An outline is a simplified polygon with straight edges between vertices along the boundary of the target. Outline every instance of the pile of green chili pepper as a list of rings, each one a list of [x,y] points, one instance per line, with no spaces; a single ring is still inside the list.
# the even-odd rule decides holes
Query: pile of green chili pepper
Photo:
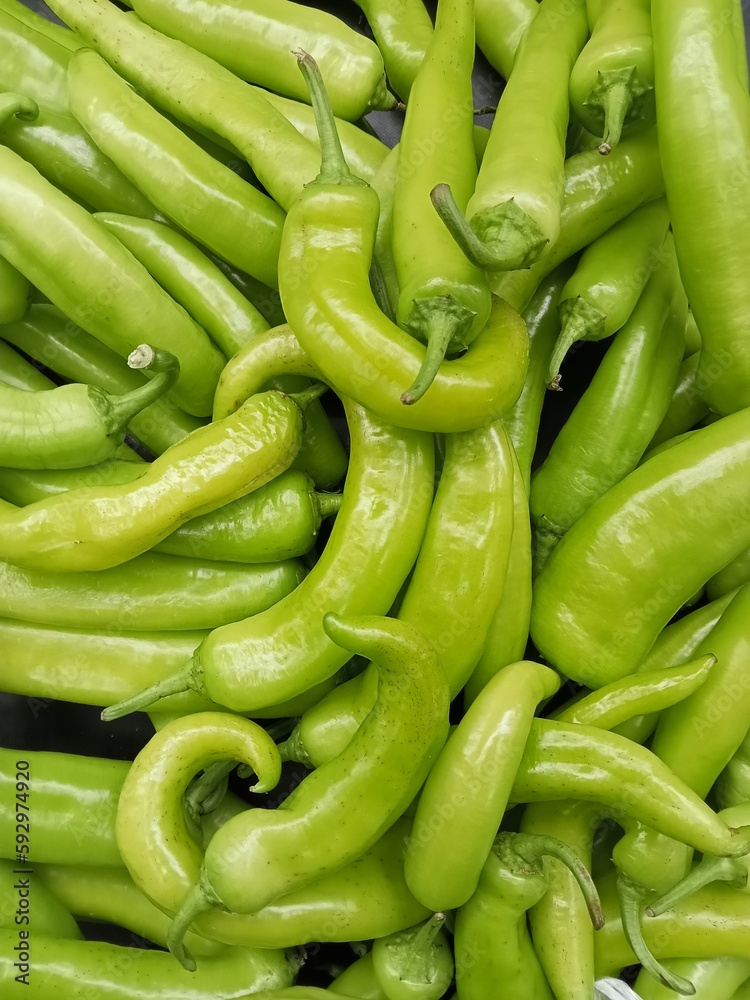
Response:
[[[732,0],[358,0],[354,16],[286,0],[128,0],[49,0],[43,16],[21,0],[0,0],[0,712],[0,998],[168,1000],[595,1000],[750,999],[750,113],[744,3]],[[88,721],[82,732],[51,738],[49,707]],[[378,138],[384,111],[401,136],[392,149]]]

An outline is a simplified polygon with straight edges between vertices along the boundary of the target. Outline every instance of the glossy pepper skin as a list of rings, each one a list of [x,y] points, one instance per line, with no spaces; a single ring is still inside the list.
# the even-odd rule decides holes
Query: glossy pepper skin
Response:
[[[146,551],[194,515],[208,513],[269,482],[288,467],[299,449],[302,433],[303,414],[295,399],[273,391],[252,397],[234,414],[197,431],[150,464],[144,474],[132,483],[107,487],[83,487],[43,500],[17,510],[4,512],[0,518],[0,557],[30,569],[65,572],[100,570],[114,567]]]
[[[449,692],[435,651],[417,630],[401,622],[375,616],[344,618],[327,613],[324,620],[328,634],[351,651],[375,659],[379,670],[378,696],[374,708],[347,749],[334,760],[309,775],[275,812],[254,810],[225,825],[211,840],[203,861],[201,880],[186,898],[173,926],[170,948],[181,960],[188,960],[181,948],[181,936],[197,914],[217,903],[236,912],[254,912],[280,896],[346,864],[372,845],[402,814],[425,779],[447,735]],[[299,858],[295,866],[288,865],[291,856]]]
[[[454,966],[452,950],[442,929],[447,916],[441,912],[435,914],[425,922],[392,935],[378,939],[373,943],[372,961],[375,980],[388,1000],[437,1000],[444,996],[453,978]]]
[[[559,670],[590,687],[598,687],[635,671],[659,632],[675,613],[719,568],[745,549],[750,541],[750,522],[736,519],[745,500],[750,426],[750,409],[713,423],[638,468],[601,498],[569,531],[536,581],[531,633],[539,649]],[[695,539],[707,532],[711,533],[712,545],[695,549]]]
[[[654,0],[652,5],[657,111],[660,123],[660,144],[665,182],[681,274],[704,343],[699,368],[709,383],[703,397],[711,408],[722,415],[750,406],[750,342],[743,322],[748,310],[747,289],[740,262],[746,255],[744,241],[750,239],[746,222],[750,217],[750,179],[734,169],[750,155],[750,121],[746,113],[747,95],[746,65],[740,68],[733,25],[737,5],[731,0],[692,0],[675,6],[668,0]],[[687,132],[703,152],[701,156],[685,159],[682,138]],[[715,280],[703,268],[704,260],[711,259]],[[710,211],[702,212],[702,205],[710,205]],[[729,242],[727,233],[737,234]]]
[[[548,381],[552,382],[559,373],[561,364],[571,345],[580,340],[601,340],[618,332],[630,318],[649,279],[674,255],[673,244],[664,245],[670,220],[665,199],[658,199],[631,213],[592,243],[583,253],[574,273],[567,282],[560,296],[560,312],[562,330],[549,363]]]
[[[572,69],[570,81],[570,94],[572,109],[589,132],[603,139],[598,151],[607,156],[619,141],[624,129],[641,129],[653,126],[655,119],[654,86],[654,52],[649,0],[617,0],[605,4],[593,27],[592,35]]]
[[[158,553],[146,553],[117,567],[93,573],[50,572],[27,570],[0,561],[0,614],[21,620],[66,627],[144,631],[212,629],[267,609],[292,592],[304,578],[305,571],[301,564],[292,560],[278,564],[243,565],[190,559]]]
[[[3,329],[3,338],[64,378],[92,386],[111,394],[123,394],[138,390],[146,384],[144,377],[128,366],[124,358],[68,319],[52,304],[34,304],[19,323],[7,324]],[[128,428],[153,454],[159,454],[201,426],[204,421],[186,413],[167,397],[162,397],[131,417]]]
[[[742,958],[722,957],[713,959],[677,959],[665,960],[664,965],[671,973],[676,974],[692,983],[695,989],[694,1000],[739,1000],[742,995],[741,987],[750,977],[750,961]],[[634,988],[641,1000],[674,1000],[674,991],[655,980],[648,971],[642,970],[634,984]]]
[[[94,217],[119,239],[151,274],[186,310],[205,330],[229,359],[246,343],[269,328],[268,322],[207,257],[187,238],[162,223],[109,213],[99,213]],[[226,216],[222,214],[222,220],[226,225]]]
[[[649,281],[630,318],[616,336],[583,395],[558,434],[543,464],[531,477],[530,510],[535,532],[535,570],[538,574],[561,538],[609,489],[635,469],[668,408],[677,379],[683,351],[687,305],[673,250]]]
[[[14,322],[22,318],[29,306],[30,288],[29,281],[6,260],[0,256],[0,323],[4,324]]]
[[[27,27],[46,36],[69,50],[74,51],[82,45],[82,41],[76,34],[65,27],[49,20],[35,11],[27,7],[19,0],[2,0],[0,6],[6,13],[11,15]]]
[[[507,806],[533,717],[539,703],[551,697],[559,688],[560,678],[547,667],[531,662],[519,662],[500,670],[473,702],[437,759],[420,796],[405,862],[406,879],[413,893],[433,910],[455,909],[467,902],[479,883],[482,868],[489,854]],[[434,876],[440,863],[440,879]]]
[[[257,91],[250,88],[233,74],[205,55],[148,27],[135,14],[122,12],[106,0],[53,0],[55,12],[72,27],[120,74],[156,105],[191,127],[209,132],[228,142],[246,158],[258,180],[283,209],[288,209],[305,184],[314,178],[320,166],[320,153],[315,144],[304,138],[290,122]]]
[[[718,804],[725,809],[731,807],[738,806],[750,801],[750,739],[746,736],[742,743],[722,772],[715,787],[715,792]]]
[[[58,190],[10,150],[0,146],[0,187],[3,193],[0,221],[0,251],[69,317],[120,353],[127,354],[142,342],[142,330],[153,330],[155,346],[173,352],[180,362],[180,378],[171,394],[177,403],[199,416],[210,412],[211,398],[221,369],[222,355],[185,312],[152,280],[145,269],[83,209]],[[135,300],[140,305],[136,313],[132,307]]]
[[[351,440],[350,463],[341,507],[323,554],[293,599],[281,603],[265,616],[214,632],[195,654],[192,664],[172,680],[174,688],[212,691],[211,699],[238,710],[253,710],[282,703],[330,678],[350,657],[325,634],[321,620],[324,612],[335,607],[342,613],[387,612],[418,555],[433,496],[434,453],[432,439],[424,434],[396,429],[384,423],[356,404],[343,399]],[[145,706],[167,692],[163,686],[145,693],[139,703]],[[118,715],[135,709],[132,701],[116,708]],[[256,371],[262,385],[269,377],[260,365]],[[299,374],[299,363],[294,362],[291,370]]]
[[[493,67],[507,80],[513,67],[518,48],[527,30],[538,11],[538,0],[476,0],[475,13],[477,45]]]
[[[167,217],[204,245],[268,285],[275,286],[277,260],[284,213],[272,200],[212,158],[141,98],[93,51],[83,50],[72,57],[68,71],[68,84],[72,111],[96,142]]]
[[[429,15],[421,0],[364,0],[355,0],[363,12],[371,29],[384,60],[388,82],[402,101],[407,101],[413,84],[433,37],[433,26]]]
[[[650,448],[654,448],[692,429],[710,413],[709,408],[703,399],[699,388],[698,375],[700,359],[700,350],[685,358],[681,365],[676,386],[668,409],[651,442]]]
[[[372,950],[351,965],[336,977],[328,988],[329,993],[358,998],[358,1000],[388,1000],[386,995],[380,987],[374,973]]]
[[[41,937],[35,943],[34,971],[29,980],[30,989],[15,979],[18,971],[13,965],[12,946],[18,934],[0,931],[0,987],[8,998],[32,997],[41,1000],[56,994],[74,996],[83,983],[99,984],[113,1000],[128,1000],[133,996],[153,1000],[171,994],[191,995],[196,1000],[231,1000],[265,989],[281,989],[291,984],[293,976],[292,967],[283,952],[245,949],[233,949],[219,956],[202,958],[199,970],[193,974],[185,973],[166,953],[138,948],[127,948],[98,941],[72,941]]]
[[[111,457],[124,439],[126,427],[134,415],[157,399],[174,385],[178,378],[179,366],[174,356],[165,351],[155,351],[147,345],[140,345],[128,358],[129,368],[152,372],[152,380],[132,391],[119,396],[112,396],[92,386],[70,384],[43,391],[27,391],[6,385],[0,386],[0,463],[11,468],[67,469],[96,464]]]
[[[707,582],[707,596],[711,599],[715,599],[730,592],[739,586],[743,586],[750,581],[750,549],[746,549],[713,577]]]
[[[425,393],[445,356],[461,352],[480,334],[490,316],[491,294],[486,276],[467,260],[433,209],[429,194],[437,183],[449,183],[460,208],[465,209],[476,182],[477,168],[472,140],[473,124],[473,103],[471,77],[475,50],[473,0],[445,0],[439,5],[435,32],[412,89],[399,146],[397,177],[394,193],[391,244],[399,290],[396,319],[401,327],[428,345],[425,360],[413,385],[407,391],[403,401],[415,402]]]
[[[30,363],[4,341],[0,341],[0,381],[4,384],[19,389],[30,391],[42,391],[55,388],[55,383]],[[20,470],[13,470],[12,475]],[[118,449],[118,454],[122,453]]]
[[[165,34],[183,41],[214,59],[242,78],[297,100],[308,101],[308,94],[296,70],[291,50],[301,47],[315,52],[336,114],[354,122],[371,109],[389,109],[396,102],[386,89],[382,56],[374,43],[328,12],[283,0],[257,0],[187,3],[182,0],[134,0],[133,8],[145,22]]]
[[[561,263],[591,243],[632,211],[664,194],[664,184],[655,129],[620,143],[609,157],[603,159],[595,150],[579,153],[565,162],[565,193],[562,204],[559,238],[543,257],[528,269],[494,274],[491,279],[492,291],[520,311],[524,310],[542,279]]]
[[[39,869],[29,867],[27,878],[33,878],[34,884],[32,889],[30,882],[20,887],[26,890],[23,897],[27,904],[24,911],[20,910],[19,878],[24,878],[24,869],[15,861],[2,859],[0,863],[0,929],[6,931],[24,929],[31,935],[73,940],[82,938],[81,932],[72,915],[51,891],[34,877]],[[29,901],[33,890],[34,907]]]
[[[423,430],[453,432],[468,430],[492,421],[513,404],[521,389],[527,363],[528,341],[523,321],[503,303],[496,303],[487,326],[464,358],[441,365],[427,395],[410,406],[402,396],[413,382],[425,359],[425,348],[396,327],[381,312],[370,289],[368,273],[376,233],[379,205],[376,192],[351,175],[343,160],[331,119],[324,114],[321,123],[324,168],[314,183],[308,185],[293,206],[284,229],[280,259],[279,284],[284,311],[304,350],[336,388],[396,425]],[[316,88],[316,108],[326,99],[314,82],[314,63],[308,67],[309,56],[300,57]],[[340,219],[346,219],[346,230],[340,230]]]
[[[553,996],[531,940],[526,924],[526,914],[548,891],[547,866],[542,859],[549,857],[561,860],[575,877],[591,909],[591,920],[601,926],[601,912],[591,878],[574,851],[553,837],[525,834],[499,834],[482,870],[479,886],[469,901],[457,912],[455,940],[457,989],[464,1000],[488,1000],[505,996],[510,1000],[552,1000]]]

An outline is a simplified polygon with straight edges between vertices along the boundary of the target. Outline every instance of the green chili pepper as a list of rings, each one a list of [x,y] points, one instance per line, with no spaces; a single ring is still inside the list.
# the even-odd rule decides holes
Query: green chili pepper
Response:
[[[502,996],[512,1000],[551,1000],[552,995],[526,926],[526,914],[548,891],[547,867],[543,859],[554,858],[571,872],[586,900],[594,927],[601,927],[601,909],[591,877],[572,849],[554,837],[508,833],[498,836],[482,871],[479,887],[471,899],[457,912],[455,941],[457,985],[460,996],[469,1000],[485,1000]]]
[[[739,996],[738,990],[750,976],[750,960],[739,958],[718,958],[716,959],[674,959],[665,961],[664,965],[666,969],[691,983],[696,991],[692,994],[696,1000],[732,1000]],[[674,992],[653,978],[647,970],[642,970],[633,986],[642,1000],[674,1000]]]
[[[328,988],[328,992],[355,998],[359,1000],[388,1000],[387,996],[380,987],[376,978],[373,966],[373,955],[371,951],[356,961],[340,974],[336,978]]]
[[[6,385],[28,391],[42,391],[55,388],[55,383],[27,361],[4,341],[0,341],[0,381]],[[9,473],[23,475],[22,470],[14,470]]]
[[[351,458],[341,507],[324,552],[295,597],[261,619],[237,623],[236,627],[213,632],[186,668],[171,679],[104,713],[111,719],[151,703],[171,690],[213,690],[216,701],[234,708],[249,703],[253,710],[285,701],[331,677],[349,658],[326,634],[321,624],[322,613],[331,607],[346,613],[372,611],[383,613],[389,609],[414,562],[422,540],[433,495],[433,444],[427,435],[392,428],[344,398],[351,441]],[[264,372],[258,364],[256,373],[261,385],[279,371]],[[299,371],[299,362],[293,358],[290,371]],[[253,343],[263,347],[263,337]]]
[[[653,274],[661,269],[674,253],[673,244],[665,245],[669,219],[666,201],[662,198],[638,208],[593,242],[584,252],[573,274],[562,291],[560,305],[562,330],[551,357],[546,380],[551,383],[558,377],[562,362],[570,347],[577,341],[601,340],[614,334],[626,324]]]
[[[516,662],[524,656],[528,640],[532,598],[531,561],[531,534],[527,494],[523,481],[523,473],[514,455],[513,485],[514,495],[513,531],[510,554],[506,576],[482,653],[471,676],[465,686],[465,704],[469,705],[503,666]]]
[[[355,0],[364,13],[384,60],[388,80],[396,93],[404,101],[409,99],[411,89],[433,37],[433,26],[429,15],[421,0]]]
[[[175,357],[166,351],[154,350],[149,345],[140,345],[128,358],[128,367],[153,373],[152,380],[123,395],[110,395],[92,386],[73,384],[37,392],[24,390],[4,384],[0,387],[0,410],[2,423],[0,463],[15,468],[54,468],[67,469],[96,464],[112,456],[125,437],[125,429],[133,416],[169,390],[178,378],[179,366]],[[48,538],[45,546],[53,542]]]
[[[592,1000],[595,979],[594,934],[586,900],[572,872],[565,864],[554,858],[545,859],[546,891],[528,911],[534,949],[556,1000]],[[572,851],[586,870],[591,870],[594,839],[607,810],[597,803],[571,801],[533,803],[524,810],[521,827],[523,832],[535,836],[559,839]]]
[[[395,322],[400,292],[394,257],[393,234],[393,218],[395,191],[398,175],[399,143],[389,153],[370,183],[377,196],[380,206],[373,249],[373,259],[379,272],[382,285],[381,293],[387,307],[387,317]]]
[[[33,358],[67,379],[93,386],[112,394],[123,394],[137,391],[147,384],[143,376],[129,368],[125,360],[108,347],[67,319],[55,306],[39,304],[31,307],[23,320],[2,327],[2,336]],[[185,413],[167,398],[160,398],[131,418],[128,429],[153,452],[159,454],[201,426],[202,421]]]
[[[750,179],[734,169],[750,155],[750,121],[746,115],[747,77],[739,68],[734,24],[738,19],[735,4],[720,0],[687,0],[677,6],[668,0],[654,0],[652,8],[657,106],[661,158],[682,279],[701,333],[703,348],[698,369],[707,386],[702,393],[710,408],[723,415],[750,406],[750,342],[745,335],[745,319],[748,309],[748,292],[741,263],[750,231],[744,220],[750,220]],[[686,158],[683,139],[687,132],[702,156]],[[707,259],[712,261],[710,276],[703,265]],[[725,235],[731,231],[737,237],[728,242]],[[710,213],[702,210],[710,202]]]
[[[66,908],[38,877],[38,866],[26,866],[10,860],[0,860],[0,929],[6,931],[15,930],[16,944],[28,942],[37,936],[74,940],[82,938],[82,934],[75,920]]]
[[[291,50],[301,47],[315,50],[337,114],[354,122],[369,110],[393,108],[395,101],[386,88],[382,56],[374,44],[330,13],[283,0],[249,0],[241,5],[226,2],[208,5],[202,9],[168,0],[133,0],[133,7],[146,23],[174,38],[178,38],[211,57],[240,77],[282,94],[304,101],[308,95],[296,72]]]
[[[81,489],[57,495],[20,509],[7,511],[0,516],[0,553],[9,561],[24,567],[64,572],[101,570],[116,566],[151,548],[192,516],[212,511],[267,483],[290,465],[301,441],[305,394],[290,398],[273,391],[252,397],[234,414],[197,431],[156,459],[136,481],[118,486]],[[319,394],[316,387],[306,392]],[[10,456],[1,455],[6,465]],[[49,450],[49,436],[44,440]],[[64,392],[65,386],[53,392]],[[12,416],[18,420],[18,409]]]
[[[493,67],[507,80],[513,67],[517,51],[528,28],[538,12],[538,0],[477,0],[475,10],[477,45]]]
[[[603,729],[610,730],[642,714],[662,711],[682,701],[700,688],[706,681],[717,658],[710,653],[682,666],[644,672],[612,683],[558,710],[550,717],[557,721],[592,726]]]
[[[491,282],[492,291],[520,311],[525,309],[541,280],[562,262],[594,241],[619,221],[639,207],[660,197],[665,193],[655,129],[619,143],[609,158],[603,158],[595,151],[582,152],[565,162],[565,196],[563,200],[560,233],[557,243],[536,263],[528,269],[492,275]]]
[[[19,983],[13,946],[18,940],[16,931],[1,931],[0,936],[0,986],[8,1000],[25,997],[41,1000],[57,995],[73,996],[82,989],[117,1000],[127,1000],[134,996],[149,1000],[171,995],[190,996],[192,1000],[224,1000],[253,995],[260,996],[258,990],[272,989],[271,997],[284,996],[276,991],[291,984],[294,968],[283,952],[247,949],[233,949],[217,956],[202,957],[198,972],[190,975],[177,966],[171,957],[163,952],[120,946],[97,941],[74,941],[40,937],[31,944],[31,969],[28,980]]]
[[[198,914],[218,904],[233,912],[253,912],[291,890],[346,864],[375,842],[403,812],[422,785],[447,735],[448,690],[435,651],[416,629],[401,622],[374,616],[347,619],[328,613],[323,620],[328,633],[352,652],[375,658],[378,665],[378,695],[375,706],[350,745],[337,758],[309,775],[274,812],[253,810],[218,830],[207,849],[198,884],[187,894],[170,932],[170,950],[186,965],[192,964],[181,943],[184,932]],[[289,866],[289,856],[297,856],[299,863]]]
[[[715,422],[641,466],[610,490],[574,525],[557,547],[536,583],[531,635],[543,655],[565,674],[594,689],[634,671],[663,626],[710,577],[750,544],[750,518],[737,518],[746,501],[747,446],[750,441],[750,409]],[[694,539],[705,536],[709,531],[712,544],[696,547]],[[620,544],[624,532],[629,538],[626,548]]]
[[[175,353],[180,362],[180,377],[172,394],[177,402],[200,416],[210,411],[212,395],[221,369],[222,355],[185,312],[152,280],[145,269],[83,209],[51,185],[13,152],[0,146],[0,184],[4,193],[0,221],[0,251],[67,315],[124,355],[140,343],[144,327],[158,336],[157,346]],[[133,302],[138,302],[138,311],[133,311]]]
[[[188,312],[207,332],[228,358],[253,337],[269,328],[269,324],[251,304],[193,243],[167,226],[160,223],[121,215],[97,214],[96,219],[113,233],[153,276]]]
[[[155,104],[186,124],[228,142],[246,158],[258,180],[283,209],[288,209],[304,186],[315,177],[320,164],[320,152],[316,145],[303,137],[291,123],[256,90],[250,88],[233,74],[203,54],[148,27],[133,14],[126,14],[105,0],[53,0],[55,12],[78,30],[87,43],[97,50],[115,70]]]
[[[293,591],[304,577],[304,568],[296,561],[273,564],[243,565],[187,559],[158,553],[146,553],[113,569],[92,573],[54,573],[26,570],[0,561],[0,616],[64,627],[144,631],[211,629],[265,610]]]
[[[750,587],[746,587],[736,595],[707,639],[701,644],[700,651],[712,651],[718,660],[704,685],[688,698],[662,713],[652,744],[652,751],[696,793],[705,797],[723,769],[740,746],[746,734],[750,700],[745,688],[744,677],[748,653],[747,618],[750,605]],[[684,877],[690,865],[691,851],[681,844],[672,843],[664,837],[636,826],[615,846],[614,859],[619,870],[646,889],[667,890]]]
[[[28,309],[30,294],[30,286],[28,280],[7,261],[0,256],[0,324],[10,323],[21,319]]]
[[[142,99],[94,52],[84,49],[71,59],[68,74],[70,100],[73,113],[95,140],[97,144],[166,215],[197,240],[268,285],[275,286],[279,243],[285,214],[272,200],[205,153]],[[247,238],[247,226],[252,229],[252,239]]]
[[[748,548],[709,580],[706,586],[707,596],[711,599],[716,599],[727,594],[750,581],[750,548]]]
[[[0,46],[4,54],[0,77],[0,90],[16,92],[25,95],[55,113],[69,115],[65,77],[67,64],[71,56],[71,50],[33,27],[28,26],[4,9],[0,9]]]
[[[17,0],[0,0],[0,8],[28,27],[42,34],[73,52],[83,44],[81,39],[74,33],[64,26],[51,21]]]
[[[571,265],[562,265],[541,282],[531,301],[522,314],[530,337],[529,367],[523,389],[516,403],[502,418],[513,444],[528,494],[530,471],[536,447],[540,418],[548,384],[547,372],[551,351],[560,332],[558,305],[562,289],[571,272]]]
[[[416,813],[414,828],[407,850],[405,868],[407,883],[416,897],[435,910],[455,909],[467,902],[477,887],[482,869],[505,812],[534,714],[540,702],[553,696],[560,686],[559,677],[547,667],[531,662],[522,662],[505,667],[496,674],[474,701],[438,758],[422,791]],[[436,878],[438,862],[441,877]]]
[[[616,336],[584,394],[558,434],[542,466],[535,473],[531,481],[530,510],[535,532],[535,574],[541,571],[561,538],[604,494],[634,470],[668,409],[682,359],[687,306],[673,250],[649,281],[631,316]]]
[[[589,131],[602,139],[599,152],[607,156],[619,142],[624,129],[647,128],[655,123],[654,85],[654,47],[651,26],[650,0],[615,0],[604,5],[593,27],[592,34],[573,68],[570,79],[570,99],[574,112]]]
[[[708,415],[709,410],[700,393],[698,383],[700,352],[696,352],[685,359],[681,365],[676,386],[669,407],[650,444],[651,449],[693,428]]]
[[[393,202],[392,245],[399,289],[397,317],[400,326],[427,345],[425,360],[412,386],[401,398],[410,405],[422,397],[431,384],[446,356],[464,351],[486,325],[491,309],[491,294],[486,276],[468,261],[437,216],[430,201],[430,193],[437,183],[448,182],[462,211],[471,197],[477,175],[476,160],[471,139],[473,128],[473,106],[471,76],[475,50],[473,0],[443,0],[439,6],[434,36],[412,89],[399,146],[398,173]]]
[[[483,430],[448,436],[441,476],[417,561],[397,616],[420,630],[436,648],[452,697],[457,696],[478,660],[493,620],[498,591],[502,588],[513,523],[513,473],[511,448],[500,423]],[[315,767],[328,761],[346,747],[375,702],[378,676],[374,667],[337,688],[307,711],[282,749],[283,756]],[[445,579],[453,581],[450,589],[444,586]]]
[[[373,968],[376,980],[388,1000],[438,1000],[443,997],[453,978],[454,967],[452,951],[442,930],[446,917],[444,913],[435,913],[427,922],[375,941],[372,950]]]
[[[302,346],[336,387],[394,424],[432,431],[462,431],[486,424],[510,407],[520,392],[527,362],[528,339],[520,319],[502,303],[496,303],[488,325],[463,359],[442,364],[427,396],[406,408],[399,399],[418,373],[426,357],[425,348],[384,318],[370,291],[367,274],[378,218],[378,198],[372,190],[351,175],[343,160],[330,116],[324,116],[321,125],[323,169],[316,181],[308,186],[291,210],[284,231],[280,261],[280,288],[286,314]],[[316,91],[316,110],[326,101],[305,55],[300,57]],[[347,242],[340,240],[339,219],[347,218]],[[335,315],[328,309],[333,298],[338,303]]]
[[[714,790],[717,802],[724,809],[740,805],[750,801],[750,740],[747,735],[720,775]]]
[[[434,206],[465,255],[478,266],[499,271],[528,267],[558,241],[565,184],[565,141],[569,112],[565,83],[586,39],[587,30],[584,0],[546,0],[524,34],[508,83],[500,100],[474,191],[463,214],[448,185],[440,184],[432,194]]]

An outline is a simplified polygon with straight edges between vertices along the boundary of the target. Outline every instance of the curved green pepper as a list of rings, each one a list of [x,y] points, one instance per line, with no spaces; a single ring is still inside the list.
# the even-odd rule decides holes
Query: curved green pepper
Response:
[[[737,517],[746,502],[746,474],[750,444],[750,409],[716,421],[638,468],[601,498],[568,532],[537,579],[532,614],[532,635],[540,651],[562,672],[592,688],[600,686],[634,671],[661,629],[700,586],[750,544],[750,518]],[[696,541],[709,531],[713,543],[696,547]]]
[[[442,929],[446,919],[444,913],[437,913],[424,923],[389,936],[375,940],[372,951],[372,959],[374,975],[387,1000],[438,1000],[443,997],[453,978],[454,966],[451,948]]]
[[[538,12],[538,0],[476,0],[475,13],[477,44],[489,63],[507,80],[510,76],[519,46],[528,28]]]
[[[665,960],[664,965],[672,975],[677,975],[693,984],[695,991],[692,995],[696,1000],[739,1000],[742,995],[740,988],[750,977],[750,960],[742,958],[722,958],[712,959],[679,959]],[[674,1000],[674,991],[656,980],[647,970],[642,970],[634,984],[634,988],[641,1000]]]
[[[413,84],[433,37],[433,26],[429,15],[421,0],[355,0],[365,15],[383,57],[388,81],[402,101],[407,101]]]

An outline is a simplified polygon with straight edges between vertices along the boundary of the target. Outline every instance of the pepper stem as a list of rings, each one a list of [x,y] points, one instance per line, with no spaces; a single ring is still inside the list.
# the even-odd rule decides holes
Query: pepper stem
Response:
[[[419,371],[410,388],[401,395],[401,402],[405,405],[412,405],[420,399],[431,386],[444,360],[449,346],[454,339],[460,327],[466,325],[454,313],[439,310],[432,310],[422,323],[422,333],[426,341],[426,354]]]
[[[630,84],[623,80],[613,84],[607,90],[602,100],[602,106],[604,113],[604,127],[603,140],[597,149],[601,155],[609,155],[620,141],[625,120],[631,108],[632,100],[632,93]]]
[[[187,893],[170,926],[167,936],[166,943],[170,952],[188,972],[194,972],[197,966],[195,960],[185,947],[184,938],[194,920],[201,914],[213,908],[212,894],[207,893],[202,875],[200,880]]]
[[[325,519],[336,514],[340,509],[343,499],[343,494],[337,493],[315,493],[313,495],[318,514],[321,520]]]
[[[222,760],[210,764],[199,777],[195,778],[185,794],[185,803],[189,812],[196,820],[217,808],[227,791],[228,777],[238,764],[233,760]]]
[[[519,833],[514,835],[513,850],[522,858],[530,864],[538,864],[543,856],[552,857],[566,866],[575,879],[585,899],[590,918],[595,929],[601,929],[604,925],[604,918],[598,893],[590,873],[573,849],[558,839],[548,835]]]
[[[299,763],[312,770],[312,763],[304,746],[304,742],[297,726],[290,735],[284,742],[278,744],[278,748],[282,762],[292,762]]]
[[[321,151],[321,167],[320,172],[314,183],[331,184],[356,184],[365,185],[366,183],[352,173],[345,159],[332,109],[318,64],[310,54],[301,49],[293,52],[307,85],[314,113]]]
[[[146,688],[132,696],[104,709],[101,715],[102,720],[106,722],[115,720],[137,711],[143,711],[163,698],[191,690],[191,664],[177,673]]]
[[[650,951],[644,939],[641,924],[641,905],[645,892],[625,876],[619,874],[617,886],[623,930],[628,943],[640,963],[650,974],[667,988],[683,995],[693,995],[696,991],[692,983],[688,980],[676,975],[661,965]]]
[[[748,862],[743,859],[706,856],[691,871],[685,878],[646,909],[646,914],[650,917],[655,917],[673,908],[682,901],[700,889],[716,881],[727,882],[731,888],[742,889],[748,884]]]
[[[411,950],[414,955],[418,955],[422,952],[426,952],[430,947],[444,925],[446,920],[446,914],[443,912],[436,912],[433,916],[424,922],[415,933],[411,945]]]
[[[167,351],[153,348],[143,343],[128,356],[128,368],[154,373],[154,377],[141,386],[125,394],[114,396],[107,396],[107,415],[115,430],[130,422],[132,418],[171,389],[178,379],[180,368],[179,360]]]
[[[13,93],[1,93],[0,98],[0,127],[3,127],[16,117],[24,121],[34,121],[38,116],[39,108],[35,101],[27,97]]]
[[[432,204],[451,235],[469,261],[479,268],[486,269],[497,269],[499,263],[496,256],[477,236],[471,228],[464,215],[456,202],[449,185],[442,183],[435,186],[430,194]]]
[[[303,411],[313,402],[322,396],[329,389],[328,385],[319,381],[314,383],[307,388],[294,393],[285,394]]]

